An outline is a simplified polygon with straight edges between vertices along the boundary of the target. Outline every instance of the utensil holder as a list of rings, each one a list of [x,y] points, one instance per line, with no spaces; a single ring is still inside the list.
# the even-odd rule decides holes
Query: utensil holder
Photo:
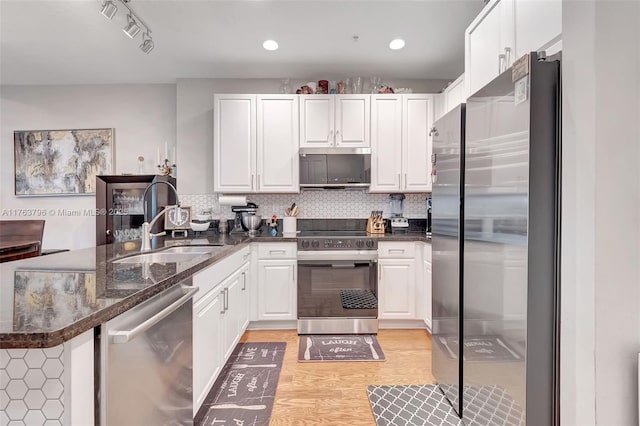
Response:
[[[297,228],[297,218],[293,216],[286,216],[284,217],[283,218],[283,234],[296,234]]]

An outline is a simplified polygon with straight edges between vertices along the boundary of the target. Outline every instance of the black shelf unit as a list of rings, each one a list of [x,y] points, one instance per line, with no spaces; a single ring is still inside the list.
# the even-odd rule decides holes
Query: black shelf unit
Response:
[[[143,195],[146,188],[154,182],[167,182],[176,186],[176,179],[170,176],[154,175],[98,175],[96,179],[96,245],[140,239],[140,228],[145,219],[144,214]],[[145,200],[147,208],[147,218],[149,222],[164,206],[176,204],[176,197],[167,184],[159,184],[153,186],[149,191]],[[164,230],[164,220],[159,220],[153,227],[152,232],[156,233]]]

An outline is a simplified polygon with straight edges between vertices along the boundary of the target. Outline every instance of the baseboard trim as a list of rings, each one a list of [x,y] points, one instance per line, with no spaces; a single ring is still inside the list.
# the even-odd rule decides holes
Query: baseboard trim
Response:
[[[297,320],[273,320],[269,321],[252,321],[247,328],[249,330],[287,330],[292,329],[297,330]]]

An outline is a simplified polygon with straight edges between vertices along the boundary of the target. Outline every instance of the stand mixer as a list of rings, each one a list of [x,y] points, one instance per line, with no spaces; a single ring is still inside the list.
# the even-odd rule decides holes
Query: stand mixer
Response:
[[[258,207],[255,203],[249,202],[245,205],[241,206],[232,206],[230,210],[235,213],[234,226],[230,233],[233,234],[244,233],[248,232],[251,234],[255,234],[261,223],[261,220],[256,215]]]

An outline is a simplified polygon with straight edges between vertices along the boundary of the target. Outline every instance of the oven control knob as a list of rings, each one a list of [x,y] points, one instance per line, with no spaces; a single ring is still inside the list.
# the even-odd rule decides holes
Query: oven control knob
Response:
[[[373,248],[374,244],[374,241],[373,240],[369,240],[366,242],[366,246],[369,248]]]
[[[319,246],[319,241],[317,240],[313,240],[311,244],[313,248],[318,248]]]
[[[310,244],[310,242],[306,240],[305,240],[303,241],[302,242],[302,248],[306,248],[305,249],[309,248]]]
[[[362,240],[357,240],[356,243],[357,248],[363,248],[365,244],[366,243]]]

